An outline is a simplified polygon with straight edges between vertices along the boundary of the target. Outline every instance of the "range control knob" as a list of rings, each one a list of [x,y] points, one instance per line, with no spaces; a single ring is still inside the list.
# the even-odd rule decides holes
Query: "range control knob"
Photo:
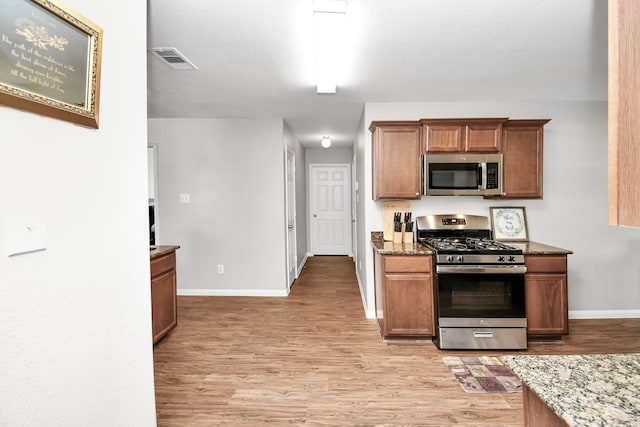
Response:
[[[463,261],[463,257],[462,255],[458,255],[456,259],[458,263],[462,263]]]
[[[503,262],[505,261],[505,257],[503,255],[499,255],[497,258],[498,263],[499,262]]]
[[[516,259],[514,255],[510,255],[508,258],[508,261],[511,262],[515,262]]]
[[[446,261],[450,263],[454,262],[453,261],[453,256],[451,255],[449,255],[446,257]]]

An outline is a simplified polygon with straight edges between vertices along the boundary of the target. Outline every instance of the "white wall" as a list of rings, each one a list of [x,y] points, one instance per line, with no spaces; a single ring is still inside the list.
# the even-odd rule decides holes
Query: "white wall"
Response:
[[[306,148],[306,156],[307,170],[309,164],[328,163],[342,163],[351,164],[353,156],[353,152],[352,148],[335,148],[332,147],[328,148]]]
[[[231,295],[286,296],[286,265],[285,166],[283,121],[279,119],[250,120],[246,119],[149,119],[149,141],[158,144],[158,202],[160,229],[158,244],[175,244],[181,246],[177,256],[178,293],[182,295]],[[180,194],[190,194],[190,204],[179,203]],[[217,265],[224,265],[224,274],[218,274]]]
[[[571,317],[640,317],[640,230],[635,229],[608,227],[607,221],[607,102],[547,102],[543,103],[493,102],[461,103],[367,103],[365,109],[365,118],[357,145],[357,154],[364,156],[364,182],[367,187],[361,195],[365,199],[366,233],[359,239],[359,253],[366,247],[367,261],[366,279],[360,278],[366,290],[367,301],[373,301],[373,262],[369,244],[370,232],[382,230],[382,201],[371,201],[371,135],[367,128],[373,120],[416,120],[421,118],[452,117],[472,117],[549,118],[553,119],[545,126],[544,141],[544,198],[540,200],[491,201],[476,197],[426,197],[411,203],[415,216],[446,213],[460,213],[489,215],[489,206],[526,206],[530,240],[571,250],[575,253],[568,256],[569,274],[569,308]],[[373,306],[368,302],[367,311],[372,314]]]
[[[0,146],[0,321],[3,329],[0,338],[0,424],[7,426],[155,426],[148,240],[147,230],[146,39],[146,7],[144,2],[98,2],[91,0],[65,0],[69,6],[104,28],[99,130],[95,130],[0,106],[1,139]],[[14,215],[40,217],[46,230],[46,251],[7,257],[7,233],[15,229],[2,220]]]

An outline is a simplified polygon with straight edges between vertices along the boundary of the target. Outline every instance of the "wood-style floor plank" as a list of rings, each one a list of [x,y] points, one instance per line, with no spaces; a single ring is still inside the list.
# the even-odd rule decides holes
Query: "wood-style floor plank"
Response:
[[[502,355],[508,352],[441,351],[429,343],[406,345],[382,343],[376,322],[365,318],[352,260],[347,257],[310,257],[287,298],[219,297],[178,297],[179,317],[177,328],[154,348],[157,415],[158,425],[166,427],[292,425],[319,426],[523,426],[522,396],[518,394],[467,394],[460,388],[441,359],[447,355]],[[640,319],[595,320],[570,320],[570,336],[554,343],[529,343],[529,349],[517,354],[555,354],[640,352]]]

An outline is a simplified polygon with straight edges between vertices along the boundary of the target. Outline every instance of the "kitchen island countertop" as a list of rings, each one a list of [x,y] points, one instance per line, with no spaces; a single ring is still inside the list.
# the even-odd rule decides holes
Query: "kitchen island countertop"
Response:
[[[502,356],[502,360],[542,402],[570,426],[637,426],[640,421],[640,354],[597,354],[593,355],[534,355]]]

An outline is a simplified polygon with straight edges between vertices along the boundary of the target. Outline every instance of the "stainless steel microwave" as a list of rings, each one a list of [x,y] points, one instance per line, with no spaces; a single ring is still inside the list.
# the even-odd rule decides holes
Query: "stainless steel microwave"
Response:
[[[461,153],[459,154],[426,154],[423,159],[423,195],[466,195],[502,195],[502,154],[483,154]]]

